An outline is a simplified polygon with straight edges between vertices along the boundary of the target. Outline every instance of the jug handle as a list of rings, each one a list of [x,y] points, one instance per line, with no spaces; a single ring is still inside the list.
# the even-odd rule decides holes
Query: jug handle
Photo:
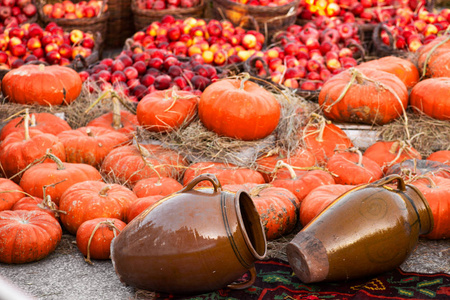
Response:
[[[191,190],[200,182],[206,180],[211,182],[214,188],[214,193],[220,192],[222,189],[220,182],[214,174],[206,173],[198,176],[191,180],[184,188],[180,190],[181,193],[190,191]]]
[[[380,187],[386,184],[388,184],[396,180],[397,180],[397,189],[401,191],[405,191],[406,189],[406,187],[403,179],[400,175],[396,174],[392,174],[372,183],[371,185],[376,185],[374,186]]]
[[[227,287],[234,290],[239,290],[246,289],[252,286],[254,283],[256,279],[256,270],[254,265],[249,271],[251,276],[251,278],[247,281],[240,283],[233,283],[228,285]]]

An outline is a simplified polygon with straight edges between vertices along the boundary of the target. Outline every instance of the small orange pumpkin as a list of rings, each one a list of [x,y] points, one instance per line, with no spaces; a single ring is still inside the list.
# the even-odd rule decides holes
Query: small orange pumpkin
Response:
[[[441,120],[450,120],[450,105],[448,100],[450,96],[450,77],[437,77],[435,78],[429,78],[421,81],[417,84],[414,87],[411,91],[410,98],[410,104],[416,113],[423,113],[433,118]]]
[[[82,82],[78,73],[72,69],[67,67],[57,65],[45,66],[43,64],[37,65],[24,65],[16,69],[11,70],[6,74],[1,82],[1,86],[3,94],[10,102],[22,104],[35,104],[45,106],[52,106],[71,103],[80,95],[82,87]]]

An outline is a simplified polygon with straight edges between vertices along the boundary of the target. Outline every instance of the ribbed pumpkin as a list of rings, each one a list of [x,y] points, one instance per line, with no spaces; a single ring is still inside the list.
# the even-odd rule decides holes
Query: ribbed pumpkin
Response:
[[[45,200],[41,198],[35,197],[27,197],[22,198],[14,204],[11,210],[29,210],[27,211],[37,210],[45,212],[55,218],[58,218],[61,211],[59,211],[57,206],[52,200],[51,202],[51,197],[47,196]]]
[[[88,126],[72,130],[65,131],[58,134],[59,140],[63,143],[66,156],[66,161],[72,163],[83,163],[91,165],[96,168],[99,168],[103,160],[110,151],[117,147],[127,144],[131,139],[125,134],[109,129],[100,127]]]
[[[17,201],[24,197],[23,189],[17,184],[11,180],[3,178],[0,178],[0,211],[6,210],[10,210]]]
[[[324,209],[338,197],[342,194],[350,190],[356,186],[354,185],[331,184],[329,185],[321,186],[317,187],[310,192],[304,199],[300,207],[300,221],[303,226],[305,226]]]
[[[17,264],[37,261],[46,257],[55,250],[61,239],[62,235],[62,230],[60,224],[55,218],[44,212],[40,211],[28,211],[22,210],[14,211],[9,210],[0,212],[0,263]]]
[[[433,118],[441,120],[450,120],[450,77],[439,77],[435,78],[431,78],[422,80],[411,90],[410,99],[410,104],[414,111],[423,113]]]
[[[409,144],[403,141],[395,140],[397,141],[378,141],[374,143],[365,150],[363,156],[367,157],[378,163],[378,164],[382,169],[385,173],[389,167],[397,163],[399,163],[405,160],[414,158],[418,159],[422,159],[421,154]]]
[[[171,132],[189,124],[193,119],[196,114],[199,98],[200,97],[191,92],[185,91],[177,91],[174,89],[167,89],[169,90],[155,91],[147,95],[138,103],[136,113],[139,124],[149,131],[154,132]]]
[[[450,150],[442,150],[434,152],[428,156],[427,160],[438,161],[450,166]]]
[[[408,104],[408,92],[404,83],[395,75],[380,70],[363,68],[362,70],[351,68],[334,76],[325,82],[319,94],[318,102],[323,108],[323,112],[326,117],[333,121],[355,123],[384,125],[394,120],[402,115]]]
[[[127,111],[121,110],[119,114],[115,114],[114,112],[107,113],[100,116],[90,121],[86,126],[99,127],[110,129],[125,134],[129,134],[136,130],[136,129],[139,124],[136,115],[132,113]]]
[[[130,222],[137,216],[152,205],[164,198],[162,195],[151,195],[153,196],[149,196],[138,198],[136,201],[132,202],[127,213],[127,222]]]
[[[306,196],[315,188],[319,186],[326,185],[335,184],[335,181],[332,175],[327,172],[323,170],[295,170],[289,165],[281,161],[277,165],[277,169],[278,169],[275,173],[276,175],[274,179],[270,184],[275,187],[285,188],[292,192],[297,198],[300,204]]]
[[[436,63],[443,54],[447,58],[450,50],[450,35],[443,35],[436,38],[429,43],[419,48],[417,52],[416,51],[417,63],[420,74],[425,77],[438,77],[437,75],[443,72],[443,74],[448,74],[448,64]],[[448,61],[444,59],[444,61]]]
[[[309,122],[302,130],[301,138],[307,149],[311,151],[316,158],[316,162],[320,165],[324,165],[329,158],[338,150],[344,150],[353,147],[353,143],[343,130],[323,117],[313,113]]]
[[[222,185],[238,184],[251,183],[255,183],[260,184],[265,183],[263,176],[258,172],[254,170],[247,168],[239,167],[235,165],[231,164],[222,163],[205,161],[206,162],[200,162],[189,165],[184,174],[182,183],[185,186],[190,182],[196,177],[202,174],[209,173],[214,174]],[[205,180],[196,185],[199,187],[212,186],[210,182]]]
[[[157,195],[166,196],[178,191],[183,188],[183,185],[176,180],[172,178],[168,177],[153,177],[140,180],[133,186],[133,191],[139,198],[144,197]]]
[[[327,162],[327,170],[338,176],[334,178],[334,179],[337,184],[355,185],[373,182],[379,179],[383,176],[383,172],[380,166],[374,161],[367,157],[364,157],[359,150],[335,153]]]
[[[275,187],[268,184],[263,184],[245,183],[247,184],[235,185],[224,185],[222,189],[236,193],[239,190],[245,190],[250,196],[259,214],[265,230],[267,240],[272,240],[280,237],[292,231],[296,225],[298,220],[298,214],[300,205],[295,195],[287,189]]]
[[[109,184],[98,181],[83,181],[75,184],[65,191],[61,197],[59,205],[60,210],[68,212],[60,216],[61,222],[70,233],[75,234],[82,223],[88,220],[99,218],[117,218],[125,222],[130,204],[137,199],[136,195],[129,189],[119,184]]]
[[[424,176],[426,177],[412,182],[412,184],[420,190],[428,202],[433,214],[434,222],[434,226],[432,232],[425,236],[430,239],[445,239],[450,238],[450,179],[437,176]]]
[[[219,135],[244,140],[257,140],[265,137],[271,134],[277,128],[281,113],[281,107],[274,95],[262,87],[255,83],[248,80],[248,78],[241,79],[226,79],[215,82],[208,86],[202,93],[198,107],[199,118],[207,129],[213,131]]]
[[[402,175],[403,179],[408,179],[417,176],[423,175],[430,174],[434,176],[440,176],[446,178],[450,178],[450,166],[449,166],[437,161],[427,160],[413,159],[409,159],[396,164],[395,164],[388,168],[386,172],[386,176],[393,174],[397,174]]]
[[[142,145],[136,144],[116,148],[109,153],[105,158],[101,166],[101,172],[106,176],[114,179],[121,183],[133,186],[139,180],[152,177],[170,177],[178,179],[187,164],[186,160],[174,150],[168,149],[158,145],[148,144]]]
[[[420,80],[419,72],[415,64],[411,61],[407,59],[394,56],[388,56],[361,63],[356,68],[362,70],[366,68],[379,70],[387,72],[397,76],[406,86],[407,88],[411,88]]]
[[[96,180],[101,181],[102,177],[98,170],[91,166],[86,164],[76,163],[68,163],[62,162],[57,158],[50,154],[46,154],[54,161],[49,163],[43,163],[32,166],[24,172],[19,185],[21,186],[24,191],[36,197],[43,198],[44,194],[43,188],[47,186],[46,191],[46,195],[49,195],[58,206],[61,195],[71,186],[76,183],[89,180]]]
[[[31,164],[45,156],[48,151],[63,161],[66,159],[64,146],[57,137],[52,134],[43,133],[36,129],[29,129],[29,115],[27,114],[24,120],[24,126],[22,131],[11,132],[2,142],[0,146],[0,162],[4,171],[9,178],[15,175],[22,171]],[[14,181],[19,182],[21,175],[14,177]]]
[[[127,224],[117,218],[97,218],[83,222],[79,228],[76,235],[76,244],[81,253],[86,257],[85,261],[92,264],[91,259],[109,259],[111,242],[123,229]]]
[[[2,78],[1,85],[3,95],[11,102],[22,104],[32,104],[46,106],[52,106],[64,104],[69,104],[75,100],[81,93],[82,83],[81,79],[78,73],[72,69],[67,67],[55,65],[50,66],[38,65],[31,65],[24,65],[16,69],[10,71]]]
[[[316,161],[314,154],[310,151],[302,147],[300,147],[294,151],[290,153],[283,149],[279,148],[275,151],[271,151],[257,159],[257,171],[261,173],[266,181],[266,182],[270,182],[273,178],[273,173],[277,162],[281,160],[293,166],[298,167],[311,167],[315,165]]]
[[[30,113],[30,122],[29,129],[36,129],[44,133],[48,133],[56,135],[63,131],[72,129],[66,121],[59,117],[50,113],[43,112],[39,113]],[[23,131],[24,125],[24,117],[20,116],[15,118],[11,120],[1,129],[0,134],[0,140],[4,140],[7,135],[12,132],[19,131]]]

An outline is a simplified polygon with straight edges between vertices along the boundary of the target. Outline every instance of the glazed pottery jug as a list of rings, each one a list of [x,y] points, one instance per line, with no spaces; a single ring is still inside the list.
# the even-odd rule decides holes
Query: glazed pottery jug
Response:
[[[426,200],[418,189],[411,185],[406,185],[400,175],[391,175],[375,182],[357,187],[341,195],[303,228],[286,247],[288,260],[295,273],[304,283],[345,280],[379,274],[396,268],[410,255],[417,243],[420,235],[430,233],[433,227],[433,216],[430,208]]]
[[[122,282],[135,287],[148,290],[176,294],[196,294],[213,291],[222,288],[242,289],[251,286],[256,278],[254,262],[263,259],[267,251],[266,237],[257,211],[250,196],[244,190],[234,193],[223,191],[217,178],[210,174],[203,174],[193,179],[186,187],[154,204],[130,222],[114,240],[111,246],[111,258],[117,274]],[[197,184],[205,179],[213,183],[213,188],[193,189]],[[249,280],[240,283],[234,282],[250,271]]]

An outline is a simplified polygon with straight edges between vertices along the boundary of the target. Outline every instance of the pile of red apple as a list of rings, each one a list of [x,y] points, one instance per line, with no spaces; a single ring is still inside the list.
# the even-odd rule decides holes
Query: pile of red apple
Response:
[[[429,12],[423,7],[414,12],[409,8],[398,9],[396,13],[396,17],[388,20],[385,25],[389,30],[394,40],[394,45],[390,45],[389,35],[384,31],[381,32],[380,36],[383,43],[392,47],[398,50],[403,50],[411,52],[416,52],[419,47],[428,43],[447,30],[450,20],[450,8],[444,8],[437,13]]]
[[[137,3],[136,4],[139,9],[150,9],[155,10],[172,9],[187,8],[191,8],[200,5],[201,0],[139,0],[135,2]]]
[[[1,33],[8,25],[10,26],[19,25],[25,22],[34,17],[37,13],[37,9],[32,0],[0,0],[0,21],[1,19],[0,28]]]
[[[19,67],[27,62],[37,60],[44,61],[52,65],[69,65],[77,55],[88,57],[93,51],[95,44],[94,38],[91,34],[83,32],[79,30],[73,30],[70,32],[64,32],[63,28],[52,22],[43,28],[36,23],[26,23],[19,26],[11,26],[7,28],[0,35],[0,68],[5,69],[13,69]]]
[[[260,61],[255,63],[259,77],[268,77],[274,82],[294,89],[309,90],[318,90],[329,78],[345,69],[356,66],[357,62],[353,55],[360,50],[352,45],[360,45],[358,29],[355,23],[343,23],[338,19],[332,19],[325,17],[319,17],[303,26],[297,25],[292,25],[283,33],[279,37],[282,46],[273,47],[264,51],[262,58],[267,66],[270,74],[264,69],[264,63]]]
[[[236,27],[230,22],[225,20],[221,21],[213,19],[207,21],[191,17],[184,20],[176,19],[172,16],[166,15],[160,21],[151,23],[146,29],[136,32],[132,38],[131,48],[138,48],[149,49],[156,48],[166,50],[178,56],[192,57],[194,55],[201,55],[205,63],[217,66],[223,66],[227,64],[240,62],[244,61],[262,49],[265,41],[265,37],[262,33],[252,30],[246,31],[240,27]]]
[[[295,0],[230,0],[230,1],[243,4],[246,5],[259,6],[263,6],[274,7],[286,5],[294,1]]]
[[[92,18],[97,17],[102,10],[103,5],[103,13],[107,11],[107,4],[103,4],[103,1],[97,0],[82,1],[75,3],[69,0],[65,0],[61,2],[57,2],[53,4],[48,3],[42,6],[42,12],[46,17],[54,19],[62,19],[60,18],[69,19]]]
[[[205,64],[201,55],[194,55],[189,58],[183,59],[163,49],[148,49],[141,52],[134,52],[130,50],[123,50],[119,55],[114,58],[106,58],[86,70],[79,72],[83,82],[93,91],[96,84],[103,91],[112,89],[126,96],[128,100],[136,102],[149,93],[156,90],[164,90],[169,88],[176,87],[181,90],[201,92],[211,83],[219,78],[220,74],[214,66]]]
[[[420,7],[422,7],[426,4],[426,0],[301,0],[299,6],[299,18],[306,20],[310,20],[318,16],[354,18],[360,23],[376,23],[383,22],[396,16],[396,8],[409,8],[413,11]]]

